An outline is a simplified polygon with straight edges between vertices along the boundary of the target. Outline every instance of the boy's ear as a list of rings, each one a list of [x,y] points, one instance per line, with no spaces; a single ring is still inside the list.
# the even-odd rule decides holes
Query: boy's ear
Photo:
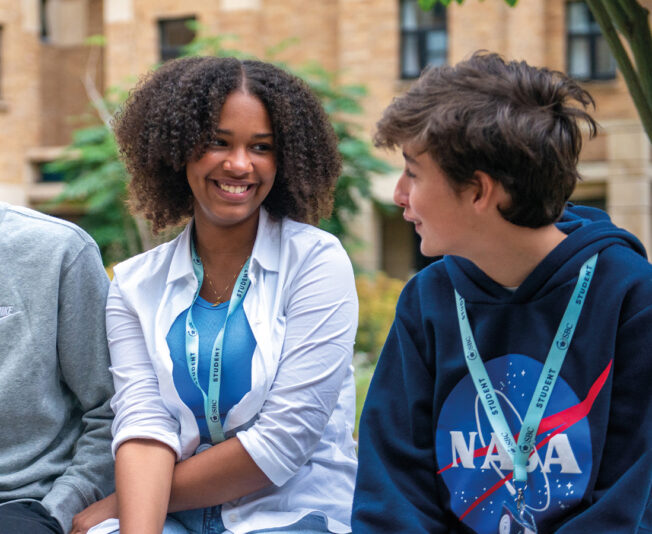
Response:
[[[473,180],[470,186],[470,191],[474,208],[479,211],[485,211],[491,208],[493,204],[497,201],[496,194],[498,193],[497,189],[499,185],[490,175],[483,171],[476,170],[473,174]]]
[[[511,197],[505,190],[501,183],[493,179],[490,175],[485,172],[477,170],[473,175],[473,180],[471,186],[473,206],[478,213],[492,213],[501,211],[501,207],[509,206],[511,203]]]

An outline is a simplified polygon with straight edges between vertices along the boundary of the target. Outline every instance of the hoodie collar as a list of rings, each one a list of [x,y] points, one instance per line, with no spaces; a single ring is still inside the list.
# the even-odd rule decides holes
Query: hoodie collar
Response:
[[[540,298],[549,293],[553,288],[563,284],[576,277],[582,265],[588,258],[610,246],[618,245],[628,247],[645,257],[645,251],[639,240],[628,232],[613,225],[606,213],[597,209],[569,204],[562,217],[556,226],[568,236],[542,260],[515,291],[510,291],[494,281],[469,260],[454,256],[445,256],[444,261],[446,269],[455,288],[465,299],[471,302],[495,303],[508,301],[513,303],[526,302]]]

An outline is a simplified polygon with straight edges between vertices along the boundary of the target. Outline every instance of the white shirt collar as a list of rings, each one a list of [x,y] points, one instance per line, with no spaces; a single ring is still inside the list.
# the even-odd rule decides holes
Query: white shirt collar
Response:
[[[255,243],[252,252],[250,265],[252,270],[255,263],[264,270],[278,272],[280,259],[281,221],[273,220],[265,209],[261,207]],[[191,221],[177,238],[176,247],[171,262],[166,282],[168,284],[185,277],[194,277],[190,251],[190,241],[192,237],[192,231],[193,221]]]

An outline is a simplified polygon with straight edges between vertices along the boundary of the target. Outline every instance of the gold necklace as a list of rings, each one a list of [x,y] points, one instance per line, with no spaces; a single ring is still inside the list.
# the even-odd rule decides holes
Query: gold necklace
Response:
[[[226,286],[222,292],[218,294],[210,278],[206,275],[206,280],[207,280],[212,291],[216,297],[216,301],[212,306],[214,307],[218,305],[223,302],[223,298],[230,286],[234,283],[238,276],[248,259],[249,259],[250,255],[247,256],[240,267],[236,272],[233,278]]]

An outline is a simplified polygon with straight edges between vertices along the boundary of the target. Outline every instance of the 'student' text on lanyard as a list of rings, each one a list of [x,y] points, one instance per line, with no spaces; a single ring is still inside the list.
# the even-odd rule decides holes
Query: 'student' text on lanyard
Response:
[[[597,260],[597,254],[590,258],[582,265],[578,279],[554,338],[519,433],[518,442],[513,438],[496,393],[477,348],[468,318],[464,300],[455,289],[456,306],[465,360],[475,387],[491,426],[505,451],[513,461],[514,469],[513,477],[515,482],[522,483],[527,482],[527,461],[534,450],[537,431],[569,347],[594,273]]]
[[[199,382],[198,369],[199,347],[199,335],[192,318],[192,308],[198,296],[202,286],[204,273],[202,262],[198,255],[193,241],[191,241],[191,250],[193,270],[198,282],[198,286],[186,317],[186,359],[190,375],[195,385],[200,391],[204,399],[204,409],[208,428],[213,444],[222,442],[225,438],[221,422],[219,406],[219,398],[221,381],[222,355],[226,325],[229,319],[243,300],[250,283],[248,272],[250,259],[246,261],[240,272],[233,289],[225,321],[215,338],[211,354],[208,391],[204,391]]]

